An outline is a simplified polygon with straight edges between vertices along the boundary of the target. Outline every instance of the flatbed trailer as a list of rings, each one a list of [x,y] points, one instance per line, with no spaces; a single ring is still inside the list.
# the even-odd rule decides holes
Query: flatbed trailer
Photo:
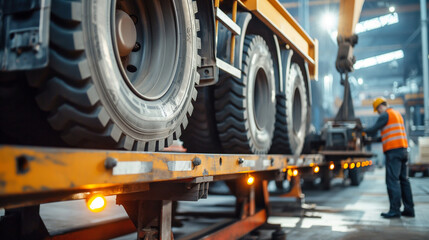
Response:
[[[303,198],[298,179],[302,170],[327,166],[321,154],[297,156],[285,155],[265,155],[277,139],[283,153],[299,154],[309,122],[311,99],[310,79],[317,79],[318,42],[310,37],[277,0],[221,1],[217,0],[145,1],[98,1],[27,0],[25,5],[0,0],[3,14],[0,20],[2,28],[1,77],[20,92],[8,95],[0,109],[5,117],[0,125],[7,136],[4,144],[22,144],[48,146],[73,146],[78,148],[32,147],[0,145],[0,207],[6,210],[0,222],[0,239],[81,239],[86,238],[107,239],[135,230],[139,239],[171,239],[172,201],[194,201],[207,197],[209,182],[227,180],[231,191],[236,198],[235,223],[207,234],[204,239],[236,239],[264,224],[269,216],[268,181],[293,178],[295,183],[288,196]],[[124,207],[129,219],[50,236],[39,214],[39,204],[85,198],[89,204],[95,196],[117,195],[117,203]],[[340,5],[339,48],[337,68],[349,73],[355,38],[353,32],[364,0],[342,0]],[[180,137],[195,151],[215,152],[216,154],[157,153]],[[235,150],[263,155],[217,154]],[[275,129],[277,118],[282,125],[295,130]],[[200,123],[218,123],[208,129],[200,129]],[[209,100],[212,89],[223,96]],[[78,147],[130,150],[83,150]],[[238,122],[227,119],[236,115],[256,117],[242,117]],[[356,159],[348,159],[343,164],[360,164]],[[20,76],[25,74],[29,84],[22,84]],[[235,95],[229,92],[240,92],[238,108]],[[217,144],[223,146],[216,149],[202,149]],[[249,64],[248,59],[261,59],[255,64]],[[219,109],[206,108],[210,106],[223,106]],[[211,134],[215,126],[219,133]],[[277,108],[283,113],[277,117]],[[238,142],[241,147],[232,148]],[[254,89],[264,90],[258,94]],[[258,122],[262,118],[270,120]]]
[[[429,163],[411,163],[409,166],[409,175],[410,177],[414,177],[417,172],[422,172],[423,176],[425,177],[429,177]]]
[[[374,155],[370,152],[352,151],[340,151],[324,150],[317,153],[323,157],[322,163],[317,165],[311,164],[301,170],[301,176],[306,184],[307,185],[313,185],[316,179],[320,179],[320,186],[325,190],[329,190],[331,187],[331,181],[336,178],[346,181],[349,179],[352,186],[358,186],[363,179],[364,173],[372,168],[372,160],[368,159]]]
[[[294,183],[299,183],[300,173],[315,167],[327,167],[323,155],[317,154],[297,156],[283,155],[206,154],[175,153],[165,152],[152,153],[144,152],[114,151],[32,147],[4,145],[0,148],[1,165],[0,172],[0,208],[5,208],[6,214],[0,222],[0,228],[9,232],[1,239],[69,239],[86,238],[107,239],[136,231],[139,238],[158,239],[169,239],[171,235],[171,223],[172,201],[196,201],[202,198],[207,198],[209,182],[227,180],[231,191],[236,198],[236,222],[206,236],[206,239],[215,239],[238,238],[265,224],[270,212],[267,186],[269,180],[295,179]],[[125,208],[129,218],[76,230],[54,236],[49,235],[39,215],[39,206],[43,203],[80,199],[88,199],[97,195],[107,196],[116,194],[116,202]],[[299,184],[295,184],[287,196],[299,198],[303,197]],[[338,162],[342,165],[361,164],[365,162],[355,159],[348,159]],[[249,184],[245,182],[252,177],[255,183]]]

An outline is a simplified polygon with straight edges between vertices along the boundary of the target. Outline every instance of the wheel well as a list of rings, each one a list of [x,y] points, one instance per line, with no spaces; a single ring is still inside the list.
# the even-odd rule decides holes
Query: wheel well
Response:
[[[205,1],[196,1],[198,10],[196,14],[197,19],[199,23],[199,28],[198,36],[201,40],[201,48],[199,51],[199,55],[201,58],[200,66],[198,67],[198,71],[200,75],[200,81],[199,86],[206,86],[215,84],[218,80],[218,75],[216,71],[216,45],[214,40],[215,38],[215,17],[214,10],[213,1],[203,0]]]

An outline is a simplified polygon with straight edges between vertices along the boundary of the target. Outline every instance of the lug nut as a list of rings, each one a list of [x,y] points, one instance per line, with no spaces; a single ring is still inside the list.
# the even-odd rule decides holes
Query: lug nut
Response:
[[[134,47],[132,51],[135,52],[139,51],[141,49],[141,45],[137,42],[136,42]]]

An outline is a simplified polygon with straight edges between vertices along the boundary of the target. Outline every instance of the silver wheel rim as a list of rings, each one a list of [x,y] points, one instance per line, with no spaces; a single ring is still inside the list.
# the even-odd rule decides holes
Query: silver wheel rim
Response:
[[[173,83],[176,70],[178,64],[179,48],[179,30],[174,1],[168,0],[156,0],[140,1],[126,0],[113,3],[111,25],[113,46],[115,50],[116,61],[124,80],[132,91],[141,98],[147,100],[156,100],[161,98],[169,89]],[[131,52],[127,55],[121,57],[119,43],[117,39],[118,26],[116,22],[118,11],[122,11],[129,15],[135,24],[136,36],[136,42]]]

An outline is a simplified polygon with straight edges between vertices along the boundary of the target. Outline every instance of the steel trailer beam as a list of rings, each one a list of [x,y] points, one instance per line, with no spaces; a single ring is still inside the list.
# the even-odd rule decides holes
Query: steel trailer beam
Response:
[[[239,4],[251,12],[271,29],[279,38],[283,42],[290,45],[291,48],[304,58],[307,63],[308,63],[310,76],[311,79],[317,79],[318,73],[318,43],[316,39],[312,39],[291,15],[277,0],[238,0]]]
[[[100,192],[106,195],[114,195],[150,191],[150,185],[158,182],[165,181],[169,184],[190,182],[198,178],[214,177],[217,181],[224,177],[232,179],[237,178],[249,173],[257,173],[286,172],[286,168],[306,166],[323,163],[323,155],[305,155],[296,157],[287,155],[252,155],[167,153],[159,153],[94,150],[89,150],[62,148],[51,148],[23,147],[0,145],[0,207],[18,207],[36,205],[42,203],[76,199],[84,199],[96,192]]]
[[[422,76],[423,82],[424,110],[425,108],[424,115],[425,136],[429,136],[429,110],[428,112],[429,106],[429,72],[428,67],[429,69],[428,60],[429,57],[428,52],[428,40],[427,17],[427,5],[426,0],[420,0],[421,22],[421,28],[422,50]]]

